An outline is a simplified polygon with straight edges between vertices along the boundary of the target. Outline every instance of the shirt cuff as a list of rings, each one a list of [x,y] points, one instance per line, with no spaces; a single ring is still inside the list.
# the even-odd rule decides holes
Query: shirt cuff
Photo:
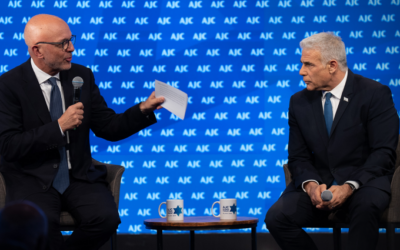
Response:
[[[60,124],[59,126],[60,130],[63,137],[65,136],[64,132],[62,130]]]
[[[315,180],[311,179],[309,180],[307,180],[302,183],[302,188],[305,193],[306,191],[305,189],[304,186],[306,183],[311,181],[317,183],[319,186],[319,182]]]
[[[356,181],[346,181],[345,184],[347,183],[351,184],[355,187],[356,191],[360,186],[358,182]]]

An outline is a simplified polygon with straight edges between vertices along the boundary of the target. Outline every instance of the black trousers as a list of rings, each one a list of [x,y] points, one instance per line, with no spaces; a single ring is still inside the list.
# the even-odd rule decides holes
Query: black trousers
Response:
[[[70,250],[81,250],[99,249],[104,243],[108,241],[112,234],[118,227],[120,220],[117,208],[114,199],[105,182],[90,183],[74,179],[70,174],[70,185],[62,195],[52,187],[47,192],[37,192],[27,196],[21,195],[21,192],[13,192],[13,190],[7,190],[7,201],[16,200],[27,200],[36,204],[43,210],[47,217],[48,221],[48,249],[53,250],[67,249]],[[70,237],[65,242],[59,228],[61,211],[68,211],[76,220],[78,225]]]
[[[315,244],[309,236],[301,227],[309,227],[315,223],[326,221],[331,211],[325,211],[317,209],[313,206],[309,197],[303,190],[293,189],[291,191],[283,193],[276,203],[270,208],[265,217],[265,222],[268,229],[280,247],[284,250],[294,250],[298,249],[310,250],[314,250],[318,249]],[[361,188],[353,193],[343,205],[341,209],[346,214],[350,220],[349,237],[348,247],[352,250],[375,250],[379,235],[379,229],[378,225],[380,217],[384,210],[388,207],[390,200],[390,195],[386,192],[374,187],[367,186]]]

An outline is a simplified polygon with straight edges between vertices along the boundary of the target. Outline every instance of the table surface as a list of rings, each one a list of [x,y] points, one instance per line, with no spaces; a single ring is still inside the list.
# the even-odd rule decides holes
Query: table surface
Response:
[[[143,221],[147,228],[156,227],[193,227],[226,226],[230,226],[249,225],[258,223],[258,218],[248,217],[237,217],[237,220],[221,220],[218,218],[211,216],[197,216],[195,217],[184,217],[184,221],[170,221],[168,222],[166,218],[147,219],[147,220]]]

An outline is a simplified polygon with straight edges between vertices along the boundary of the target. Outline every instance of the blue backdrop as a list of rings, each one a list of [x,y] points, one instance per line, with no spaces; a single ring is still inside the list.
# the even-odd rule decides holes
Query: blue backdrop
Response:
[[[143,219],[159,217],[157,210],[159,203],[168,199],[183,198],[185,207],[185,216],[210,216],[211,203],[222,198],[238,198],[239,216],[254,216],[260,219],[258,232],[267,232],[263,219],[268,209],[279,197],[285,186],[282,166],[287,162],[288,124],[288,107],[290,95],[306,87],[299,73],[301,52],[299,41],[320,31],[333,31],[345,41],[349,68],[354,72],[376,80],[390,87],[398,110],[400,105],[400,0],[318,0],[208,1],[156,1],[42,0],[2,0],[0,4],[0,74],[22,63],[29,58],[23,36],[24,26],[31,16],[42,13],[57,15],[66,21],[77,38],[72,61],[91,68],[102,94],[110,107],[119,113],[146,99],[153,89],[155,79],[165,82],[189,94],[189,102],[185,120],[181,120],[165,110],[157,112],[158,123],[125,140],[114,143],[97,138],[93,133],[90,139],[93,158],[104,162],[121,165],[126,168],[121,185],[120,212],[122,222],[118,233],[150,233],[143,225]],[[312,228],[307,231],[325,231]]]

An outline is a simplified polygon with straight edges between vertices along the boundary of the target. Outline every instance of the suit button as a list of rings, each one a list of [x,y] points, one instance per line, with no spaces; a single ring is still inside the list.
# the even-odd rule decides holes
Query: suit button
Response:
[[[59,165],[55,164],[54,163],[53,168],[57,168],[58,166]]]
[[[41,187],[45,190],[46,188],[46,186]]]

